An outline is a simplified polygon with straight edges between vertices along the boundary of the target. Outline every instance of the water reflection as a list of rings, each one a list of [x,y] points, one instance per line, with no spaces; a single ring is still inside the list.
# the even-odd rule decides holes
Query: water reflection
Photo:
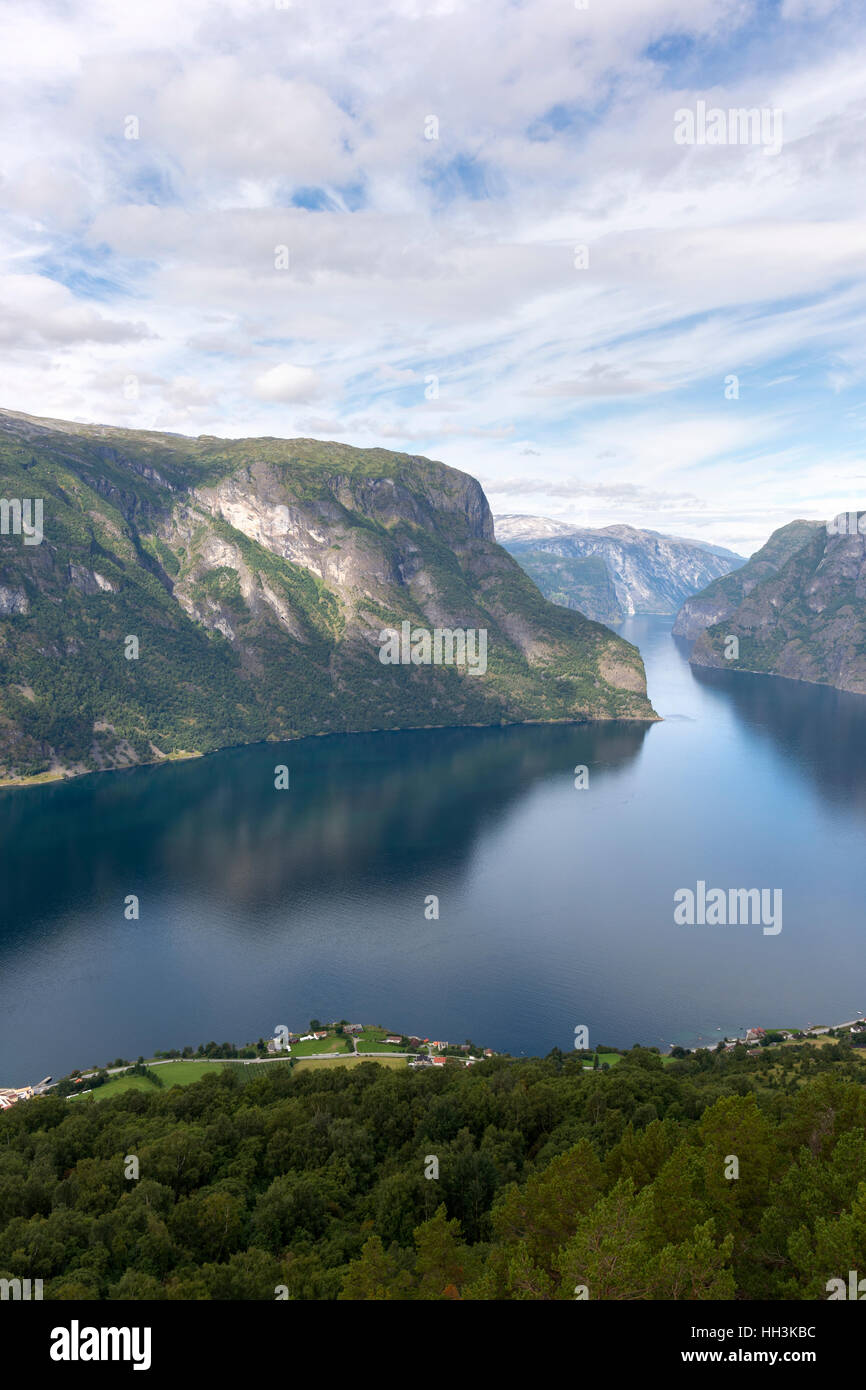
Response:
[[[4,928],[0,950],[28,931],[31,922],[67,912],[73,905],[104,904],[159,883],[170,891],[233,904],[254,917],[290,894],[339,886],[346,892],[377,877],[405,873],[421,862],[428,873],[456,873],[471,858],[480,835],[540,780],[584,762],[599,777],[634,760],[648,731],[646,724],[602,724],[440,730],[342,736],[238,749],[187,763],[84,778],[76,782],[5,793],[0,800],[1,843],[14,849],[15,872],[5,876],[0,892]],[[279,763],[290,768],[290,788],[276,791],[273,771]]]
[[[790,762],[794,763],[822,796],[839,808],[855,810],[860,815],[866,815],[866,697],[849,694],[830,687],[757,674],[691,667],[694,682],[712,699],[719,702],[750,731],[775,744]]]

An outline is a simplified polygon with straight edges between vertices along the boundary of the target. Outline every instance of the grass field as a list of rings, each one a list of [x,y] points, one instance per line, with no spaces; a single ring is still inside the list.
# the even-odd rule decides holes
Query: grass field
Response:
[[[336,1057],[317,1060],[302,1060],[297,1063],[295,1070],[299,1071],[317,1068],[326,1068],[334,1066],[350,1067],[362,1065],[366,1062],[393,1068],[405,1068],[407,1064],[407,1059],[403,1057],[378,1056],[374,1059],[369,1057],[360,1057],[334,1056]]]
[[[139,1076],[113,1079],[95,1090],[89,1090],[83,1085],[81,1091],[72,1093],[68,1099],[75,1100],[82,1096],[86,1099],[107,1099],[120,1094],[125,1091],[138,1090],[145,1092],[155,1092],[158,1088],[144,1078]]]
[[[620,1062],[621,1059],[620,1054],[616,1053],[597,1053],[600,1069],[603,1063],[608,1063],[611,1068]],[[583,1065],[590,1068],[594,1068],[594,1063],[590,1062],[584,1061]]]
[[[402,1051],[401,1045],[386,1045],[383,1040],[389,1035],[384,1029],[365,1029],[358,1037],[358,1047],[361,1052],[392,1053]]]
[[[142,1076],[120,1076],[112,1079],[103,1086],[88,1093],[96,1100],[105,1100],[129,1090],[137,1090],[152,1094],[175,1085],[187,1085],[195,1082],[227,1065],[239,1068],[249,1074],[249,1069],[243,1067],[242,1063],[217,1060],[176,1060],[164,1064],[158,1063],[152,1068],[163,1082],[163,1087],[158,1087]],[[265,1063],[254,1063],[255,1067],[267,1065],[286,1065],[285,1060]],[[78,1098],[73,1094],[72,1099]],[[86,1081],[82,1089],[86,1088]]]
[[[291,1057],[301,1057],[324,1053],[343,1053],[352,1051],[352,1045],[348,1038],[335,1035],[319,1041],[299,1042],[291,1044]]]

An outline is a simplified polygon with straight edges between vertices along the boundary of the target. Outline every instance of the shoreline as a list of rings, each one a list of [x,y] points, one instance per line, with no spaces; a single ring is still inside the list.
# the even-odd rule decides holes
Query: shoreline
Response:
[[[160,767],[170,763],[215,756],[236,749],[301,742],[317,738],[354,737],[366,734],[400,734],[409,732],[568,726],[581,727],[594,724],[636,724],[647,726],[664,721],[660,714],[641,718],[637,716],[602,718],[604,717],[541,720],[537,719],[502,721],[491,723],[471,723],[343,730],[325,730],[313,733],[282,736],[278,735],[237,743],[231,743],[207,750],[180,751],[149,760],[132,763],[117,767],[82,769],[78,771],[53,769],[27,777],[0,778],[0,791],[25,789],[37,786],[77,781],[86,777],[133,772],[140,769]]]
[[[844,1029],[850,1029],[858,1024],[866,1023],[866,1011],[854,1019],[828,1025],[818,1024],[780,1027],[753,1025],[753,1028],[759,1028],[762,1035],[779,1033],[789,1035],[784,1041],[804,1042]],[[711,1043],[697,1043],[691,1046],[681,1043],[672,1043],[667,1045],[667,1056],[673,1047],[679,1047],[690,1053],[702,1051],[714,1051],[721,1043],[726,1045],[761,1046],[759,1039],[750,1039],[744,1036],[724,1036]],[[781,1046],[779,1042],[768,1046]]]
[[[0,791],[27,788],[64,782],[73,782],[85,777],[103,774],[130,772],[140,768],[158,767],[168,763],[182,762],[210,756],[198,750],[173,752],[151,760],[132,763],[117,767],[84,769],[79,771],[52,769],[26,777],[0,778]],[[253,746],[251,745],[227,745],[223,748],[212,750],[213,754],[233,747]]]
[[[163,1055],[143,1059],[142,1065],[149,1067],[164,1066],[179,1062],[202,1065],[258,1065],[271,1062],[334,1061],[357,1059],[374,1060],[384,1057],[412,1059],[425,1058],[425,1063],[435,1055],[445,1061],[446,1055],[454,1062],[465,1062],[468,1054],[478,1063],[496,1057],[516,1061],[534,1059],[541,1060],[558,1046],[552,1043],[547,1054],[517,1054],[472,1046],[480,1057],[471,1052],[460,1057],[446,1053],[428,1039],[420,1039],[420,1048],[400,1051],[397,1047],[368,1052],[354,1045],[351,1051],[332,1050],[324,1053],[303,1053],[282,1056],[276,1051],[253,1057],[182,1056],[170,1057]],[[761,1036],[778,1033],[784,1035],[782,1041],[763,1044],[761,1039],[725,1035],[714,1042],[690,1047],[685,1044],[672,1043],[663,1048],[651,1043],[636,1044],[671,1060],[684,1060],[673,1056],[673,1048],[679,1048],[690,1057],[702,1051],[715,1052],[720,1046],[732,1050],[738,1046],[759,1049],[815,1043],[824,1038],[838,1042],[831,1034],[861,1025],[866,1029],[866,1011],[858,1017],[830,1025],[810,1024],[803,1028],[759,1027]],[[66,1075],[90,1079],[102,1071],[111,1077],[126,1074],[139,1063],[130,1061],[119,1067],[75,1068]],[[32,1083],[20,1087],[0,1088],[23,1092],[29,1090],[35,1094],[50,1093],[58,1083],[53,1081],[42,1091],[36,1091],[45,1083]],[[607,1051],[621,1056],[631,1050],[607,1043]],[[381,1031],[378,1025],[362,1025],[365,1031]],[[571,1055],[571,1049],[560,1049],[564,1055]],[[579,1051],[599,1052],[599,1047]],[[401,1037],[411,1038],[416,1036],[402,1033]],[[256,1044],[243,1044],[244,1049]],[[445,1047],[460,1046],[444,1043]]]
[[[56,1079],[49,1073],[40,1081],[17,1086],[0,1086],[0,1095],[19,1101],[54,1092],[60,1083],[89,1081],[100,1075],[110,1078],[143,1075],[140,1070],[163,1066],[253,1065],[276,1062],[290,1063],[317,1062],[350,1064],[363,1060],[401,1059],[411,1066],[433,1066],[447,1063],[468,1066],[499,1056],[510,1057],[472,1042],[454,1043],[386,1029],[377,1024],[354,1025],[332,1022],[313,1035],[289,1034],[291,1040],[260,1037],[257,1042],[205,1044],[198,1049],[172,1050],[176,1055],[161,1053],[133,1060],[118,1058],[117,1064],[73,1069]],[[219,1054],[223,1048],[231,1049],[233,1056],[210,1055],[202,1049],[213,1046]],[[326,1040],[332,1044],[323,1051],[310,1050],[308,1046]],[[67,1099],[90,1092],[69,1090]]]

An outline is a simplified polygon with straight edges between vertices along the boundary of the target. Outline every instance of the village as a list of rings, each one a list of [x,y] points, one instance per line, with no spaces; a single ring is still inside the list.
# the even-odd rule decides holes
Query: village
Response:
[[[188,1084],[215,1064],[252,1066],[288,1060],[302,1069],[312,1066],[353,1065],[363,1060],[378,1061],[387,1066],[407,1065],[413,1069],[447,1066],[469,1066],[496,1055],[491,1048],[480,1048],[469,1041],[459,1044],[413,1035],[406,1035],[377,1025],[336,1022],[325,1024],[313,1019],[307,1032],[294,1031],[284,1026],[275,1029],[273,1038],[240,1048],[209,1044],[194,1053],[192,1048],[155,1054],[151,1059],[140,1058],[137,1064],[122,1061],[106,1067],[75,1070],[60,1084],[49,1075],[36,1084],[0,1087],[0,1111],[8,1110],[19,1102],[53,1091],[56,1087],[71,1100],[89,1094],[98,1087],[100,1096],[113,1095],[118,1087],[145,1084],[132,1074],[161,1068],[166,1084]]]
[[[825,1038],[837,1040],[839,1036],[847,1035],[853,1047],[866,1047],[866,1018],[859,1018],[830,1026],[807,1025],[804,1029],[766,1029],[756,1026],[747,1028],[743,1037],[730,1038],[725,1037],[723,1041],[723,1051],[730,1052],[741,1046],[746,1046],[748,1055],[754,1057],[761,1055],[762,1049],[769,1046],[798,1044]],[[676,1056],[686,1053],[690,1050],[673,1046],[672,1055]],[[717,1043],[713,1047],[705,1046],[692,1049],[694,1051],[715,1050]]]
[[[375,1025],[336,1022],[305,1033],[296,1033],[284,1028],[275,1030],[275,1036],[267,1044],[268,1054],[274,1057],[290,1055],[309,1061],[324,1060],[349,1052],[356,1057],[376,1058],[384,1054],[406,1058],[410,1067],[415,1069],[448,1064],[470,1066],[479,1060],[496,1055],[491,1048],[481,1049],[469,1041],[459,1044],[391,1031]],[[320,1052],[317,1044],[326,1044]]]
[[[51,1090],[53,1083],[53,1078],[49,1075],[37,1084],[18,1087],[0,1087],[0,1111],[8,1110],[19,1101],[31,1099],[36,1095],[45,1094]]]
[[[498,1055],[492,1048],[480,1048],[469,1040],[460,1043],[401,1033],[376,1025],[341,1022],[324,1024],[315,1019],[306,1033],[278,1027],[273,1038],[238,1049],[210,1044],[194,1053],[192,1049],[157,1054],[150,1060],[72,1072],[58,1092],[72,1099],[92,1093],[87,1088],[113,1077],[113,1086],[105,1094],[113,1093],[114,1086],[127,1085],[131,1072],[165,1067],[166,1084],[186,1084],[203,1074],[205,1068],[216,1064],[252,1066],[288,1060],[302,1069],[319,1065],[353,1065],[365,1059],[391,1066],[406,1064],[412,1070],[446,1067],[469,1067]],[[866,1048],[866,1018],[861,1017],[831,1026],[809,1024],[803,1029],[746,1028],[743,1037],[725,1038],[719,1043],[691,1049],[672,1044],[668,1055],[672,1060],[705,1050],[731,1052],[745,1046],[748,1057],[760,1057],[766,1048],[828,1043],[847,1038],[853,1048]],[[0,1111],[7,1111],[19,1102],[52,1092],[59,1084],[49,1074],[36,1084],[0,1087]],[[584,1069],[593,1070],[591,1062]]]

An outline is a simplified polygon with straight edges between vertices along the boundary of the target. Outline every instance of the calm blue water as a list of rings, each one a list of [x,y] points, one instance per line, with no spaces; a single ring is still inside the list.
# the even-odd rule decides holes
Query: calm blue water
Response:
[[[339,1015],[450,1041],[472,1040],[517,1054],[572,1047],[575,1025],[588,1024],[591,1044],[694,1044],[754,1025],[799,1025],[847,1020],[866,1009],[866,700],[815,687],[734,673],[694,673],[664,619],[641,618],[621,629],[642,651],[661,724],[432,731],[330,738],[239,749],[183,764],[87,777],[67,784],[0,793],[0,1086],[208,1039],[242,1041]],[[701,878],[711,886],[782,888],[784,909],[782,934],[766,937],[758,926],[684,928],[673,924],[673,894]],[[291,789],[274,790],[276,763],[291,767]],[[140,896],[140,921],[123,919],[127,894]],[[440,896],[440,920],[423,917],[428,893]],[[590,787],[574,789],[574,765],[589,766]]]

